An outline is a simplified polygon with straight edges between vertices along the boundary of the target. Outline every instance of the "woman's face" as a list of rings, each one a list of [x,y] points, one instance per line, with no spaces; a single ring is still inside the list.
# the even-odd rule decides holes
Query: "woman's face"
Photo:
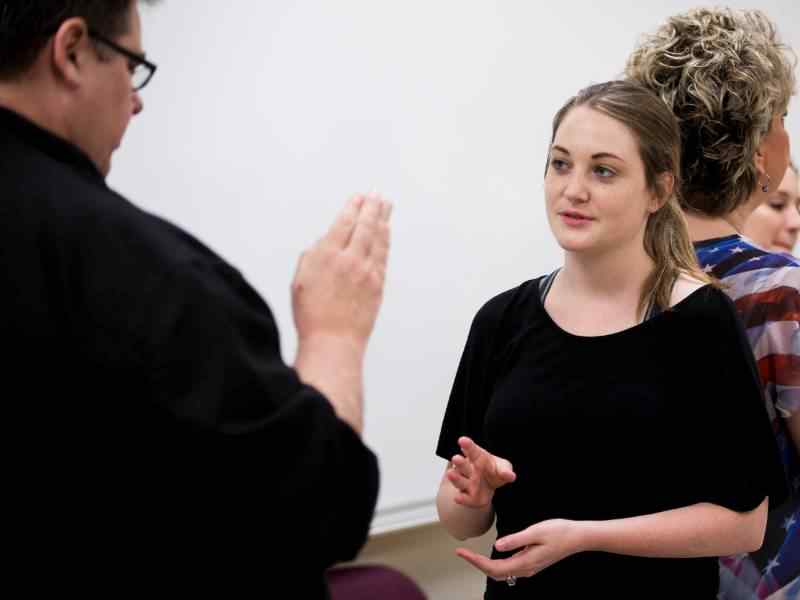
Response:
[[[744,233],[765,249],[777,252],[792,252],[800,232],[800,193],[798,175],[789,167],[778,188],[769,194],[767,201],[756,209],[745,224]]]
[[[557,130],[551,149],[545,181],[545,192],[548,221],[558,244],[567,251],[596,253],[627,247],[642,247],[645,227],[649,214],[658,208],[658,203],[646,184],[644,168],[636,138],[628,128],[620,122],[588,106],[578,106],[568,113]]]

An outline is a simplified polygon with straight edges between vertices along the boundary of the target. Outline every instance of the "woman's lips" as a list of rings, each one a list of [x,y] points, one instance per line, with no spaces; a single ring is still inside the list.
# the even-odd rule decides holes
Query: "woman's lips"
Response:
[[[565,224],[571,227],[585,227],[595,219],[579,213],[570,211],[564,211],[559,213],[560,217]]]

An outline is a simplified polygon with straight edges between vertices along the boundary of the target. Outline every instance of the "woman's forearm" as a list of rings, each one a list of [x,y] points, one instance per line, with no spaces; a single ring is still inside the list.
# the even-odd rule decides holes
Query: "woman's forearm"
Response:
[[[762,545],[766,523],[768,502],[766,498],[757,508],[745,513],[739,513],[715,504],[703,503],[647,515],[603,521],[581,521],[580,526],[583,551],[600,551],[634,556],[668,558],[684,558],[714,556],[722,556],[755,551]]]
[[[491,527],[494,521],[494,512],[491,503],[484,508],[473,508],[457,504],[454,499],[458,492],[454,485],[443,476],[437,495],[437,509],[440,521],[450,535],[460,540],[464,540],[480,536],[487,532]]]

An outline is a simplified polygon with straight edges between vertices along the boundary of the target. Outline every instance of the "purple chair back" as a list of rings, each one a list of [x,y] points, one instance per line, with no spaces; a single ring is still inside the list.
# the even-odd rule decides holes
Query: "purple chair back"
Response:
[[[331,600],[427,600],[426,595],[413,580],[394,568],[376,565],[356,566],[335,568],[327,571],[327,577],[330,590]]]

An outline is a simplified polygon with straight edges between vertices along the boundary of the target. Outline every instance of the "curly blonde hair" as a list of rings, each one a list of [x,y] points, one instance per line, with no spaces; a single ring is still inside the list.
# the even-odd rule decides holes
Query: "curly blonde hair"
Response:
[[[681,169],[683,188],[683,207],[712,216],[726,215],[747,201],[760,181],[753,159],[763,138],[769,132],[773,118],[785,113],[794,90],[796,56],[791,48],[781,42],[771,21],[761,11],[701,8],[671,17],[654,34],[647,36],[630,57],[626,69],[627,77],[648,87],[661,96],[679,120],[683,147]]]

